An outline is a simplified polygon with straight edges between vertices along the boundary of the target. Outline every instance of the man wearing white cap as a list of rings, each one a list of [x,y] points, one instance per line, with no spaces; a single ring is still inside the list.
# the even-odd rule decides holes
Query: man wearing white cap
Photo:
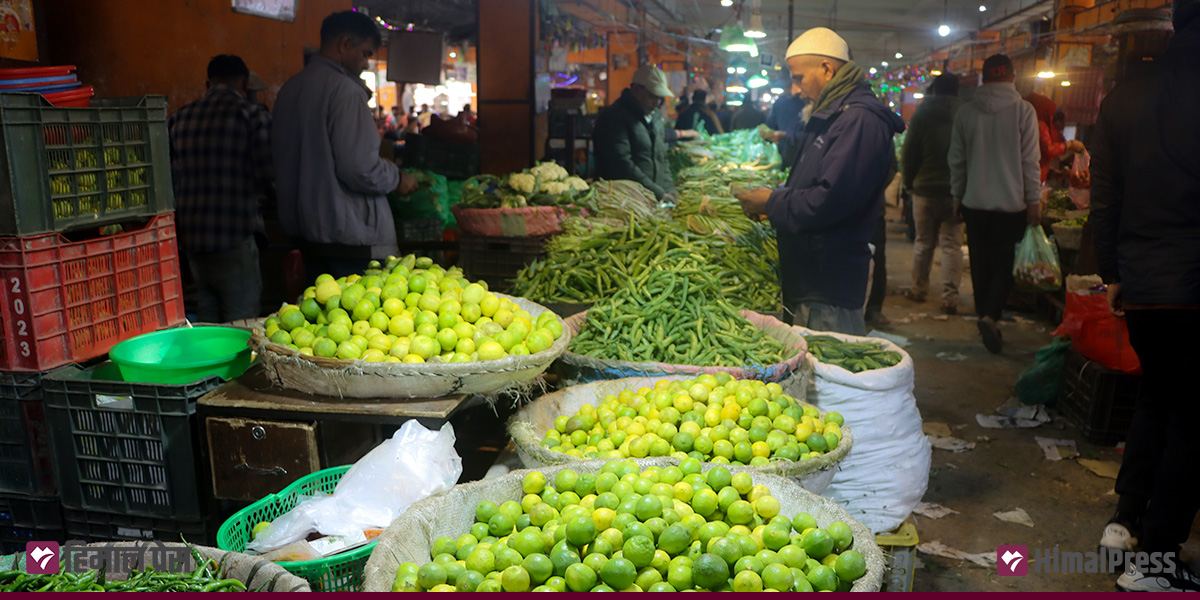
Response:
[[[594,129],[596,173],[599,178],[611,180],[623,179],[636,181],[652,191],[659,200],[676,191],[666,155],[663,120],[659,110],[666,98],[675,98],[674,94],[667,85],[666,78],[662,71],[652,65],[645,65],[638,69],[629,88],[623,91],[621,97],[598,116]]]
[[[875,97],[860,68],[850,59],[848,45],[838,34],[826,28],[812,28],[800,36],[787,49],[787,63],[792,74],[792,92],[809,102],[803,117],[806,122],[795,163],[785,185],[774,190],[759,188],[738,196],[747,216],[767,215],[777,232],[784,305],[793,323],[813,329],[859,335],[866,334],[863,314],[871,254],[868,246],[876,229],[894,155],[892,137],[905,129],[903,120]]]

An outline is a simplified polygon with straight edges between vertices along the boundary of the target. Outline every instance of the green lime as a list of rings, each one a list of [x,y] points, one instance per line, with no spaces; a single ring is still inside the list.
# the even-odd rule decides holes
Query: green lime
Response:
[[[530,587],[530,575],[523,567],[514,565],[505,569],[501,576],[501,586],[505,592],[521,592],[528,591]]]
[[[806,578],[815,591],[833,591],[837,589],[837,576],[834,570],[824,565],[818,565],[809,570]]]
[[[834,541],[834,546],[837,551],[842,551],[849,547],[854,539],[850,528],[845,522],[839,521],[835,521],[828,526],[826,530]]]
[[[546,555],[539,553],[533,553],[526,556],[522,562],[522,566],[528,574],[532,584],[539,584],[543,583],[553,575],[554,567],[553,563]]]
[[[599,575],[605,584],[615,589],[625,589],[635,582],[637,570],[633,563],[624,557],[612,558],[604,564]]]
[[[702,588],[714,591],[726,583],[729,578],[729,566],[725,560],[715,554],[706,553],[697,558],[693,564],[693,578],[696,585]]]
[[[447,577],[446,572],[442,565],[430,562],[424,565],[419,568],[417,574],[417,582],[420,587],[425,590],[432,589],[435,585],[445,584]]]
[[[834,564],[834,570],[839,579],[844,582],[852,582],[858,579],[864,575],[866,571],[866,566],[864,558],[858,551],[849,550],[840,554]]]
[[[596,535],[596,527],[592,519],[588,516],[580,516],[572,519],[566,526],[566,539],[572,544],[578,547],[584,546],[592,542]]]
[[[743,570],[735,575],[733,585],[733,592],[761,592],[763,589],[763,581],[759,575],[754,570]]]
[[[809,557],[819,560],[830,554],[833,551],[835,543],[833,538],[825,530],[819,529],[811,529],[802,535],[801,547]]]
[[[597,584],[597,575],[591,568],[584,564],[580,563],[575,563],[567,567],[564,578],[568,589],[574,592],[586,592],[591,590]]]
[[[783,564],[776,563],[765,566],[762,573],[763,583],[766,588],[782,591],[789,591],[793,588],[794,578],[790,568]]]

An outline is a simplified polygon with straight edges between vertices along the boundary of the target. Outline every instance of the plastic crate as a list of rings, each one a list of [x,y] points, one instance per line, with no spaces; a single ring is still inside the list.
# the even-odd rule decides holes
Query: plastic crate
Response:
[[[211,518],[192,520],[144,517],[75,509],[63,507],[63,513],[66,539],[90,542],[125,541],[140,541],[157,540],[167,542],[178,542],[182,540],[198,545],[211,545],[215,543],[217,526],[216,520]]]
[[[919,539],[914,522],[910,516],[896,530],[876,535],[876,543],[880,546],[888,560],[887,568],[885,573],[882,591],[893,592],[911,592],[915,573],[915,554]]]
[[[174,205],[171,183],[166,96],[151,96],[92,100],[90,108],[67,108],[54,106],[37,93],[0,94],[0,121],[3,127],[3,156],[0,162],[0,235],[23,236],[98,226],[139,217],[145,217],[172,210]]]
[[[54,462],[51,439],[42,398],[42,373],[0,372],[0,493],[32,495],[54,495],[57,490],[54,474]]]
[[[130,337],[180,324],[185,320],[173,213],[155,216],[141,229],[79,241],[71,241],[59,234],[0,239],[0,370],[31,372],[43,371],[105,355],[114,345]]]
[[[15,496],[0,496],[0,555],[25,551],[27,542],[32,541],[64,541],[64,527],[61,506],[57,499],[51,499]]]
[[[1080,428],[1086,441],[1100,445],[1113,445],[1125,439],[1134,414],[1136,403],[1141,390],[1141,377],[1108,368],[1081,355],[1073,349],[1068,349],[1064,367],[1064,384],[1057,406],[1066,421]]]
[[[549,137],[563,139],[567,138],[567,127],[568,113],[553,110],[549,112],[548,129]],[[574,134],[577,139],[586,139],[592,137],[597,114],[575,114],[574,119]]]
[[[138,516],[197,519],[207,516],[207,504],[200,498],[202,468],[195,420],[196,400],[224,383],[215,376],[180,386],[123,382],[114,363],[106,362],[85,370],[72,365],[55,371],[44,377],[44,394],[57,460],[59,491],[63,506]]]
[[[341,466],[322,470],[302,477],[276,494],[272,494],[235,513],[220,526],[217,536],[216,546],[225,551],[244,552],[246,546],[252,539],[252,527],[258,523],[273,521],[296,506],[301,495],[310,496],[317,493],[332,494],[340,478],[349,470],[351,466]],[[313,591],[322,592],[344,591],[353,592],[361,591],[366,563],[376,545],[374,540],[361,547],[321,559],[309,561],[281,562],[277,563],[290,572],[309,581]]]
[[[511,280],[515,278],[520,270],[537,259],[546,256],[545,244],[549,236],[527,237],[501,237],[464,235],[459,238],[460,265],[468,279],[475,280],[483,280],[487,282],[490,290],[504,292],[510,290],[512,286]]]

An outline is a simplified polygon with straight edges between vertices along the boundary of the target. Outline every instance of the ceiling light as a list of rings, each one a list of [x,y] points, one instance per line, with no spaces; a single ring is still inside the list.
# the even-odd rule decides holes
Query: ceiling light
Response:
[[[875,75],[877,73],[877,69],[875,67],[871,67],[869,70],[869,72],[871,75]]]
[[[721,0],[721,6],[728,7],[733,5],[733,1],[731,0]]]
[[[449,54],[450,59],[451,58],[455,58],[457,57],[457,53],[453,51],[452,50]]]
[[[924,94],[919,92],[913,94],[913,98],[919,100],[924,98]]]
[[[1037,79],[1051,79],[1055,77],[1055,73],[1050,71],[1042,71],[1037,74]]]
[[[726,85],[725,90],[726,92],[735,93],[744,93],[748,91],[745,82],[739,77],[735,76],[730,78]]]
[[[1071,82],[1065,80],[1061,82],[1061,86],[1064,87],[1069,87],[1071,86]]]
[[[757,53],[757,47],[753,41],[746,37],[740,26],[733,26],[722,32],[721,39],[719,45],[720,49],[730,52],[752,52],[752,57]]]
[[[745,74],[746,72],[746,68],[744,67],[740,67],[740,66],[736,68],[736,73],[739,74]]]
[[[774,87],[770,89],[770,92],[777,95],[781,95],[785,92],[784,91],[781,87]]]
[[[979,12],[986,12],[987,8],[986,6],[981,4],[979,7]]]
[[[763,102],[767,102],[769,103],[773,100],[773,96],[769,94],[762,94],[761,99]]]
[[[887,67],[889,66],[889,62],[887,61],[882,61],[880,66]]]
[[[762,19],[757,8],[756,8],[750,19],[750,27],[745,31],[745,35],[750,38],[764,38],[766,35],[763,25]]]
[[[765,75],[756,73],[747,80],[747,86],[751,89],[756,89],[761,88],[769,84],[769,79]]]
[[[894,102],[889,102],[889,107],[890,107],[894,108],[895,104]]]
[[[930,74],[935,77],[938,76],[942,75],[942,71],[938,70],[932,70]]]
[[[894,57],[897,59],[901,59],[903,58],[903,54],[899,51],[895,53]]]
[[[754,40],[749,40],[750,44],[749,56],[756,59],[759,55],[759,50],[757,44]]]
[[[951,30],[949,26],[943,23],[938,29],[938,34],[942,37],[946,37],[950,34]]]
[[[730,74],[734,74],[736,70],[734,67],[730,66],[731,67],[727,67],[727,73]]]

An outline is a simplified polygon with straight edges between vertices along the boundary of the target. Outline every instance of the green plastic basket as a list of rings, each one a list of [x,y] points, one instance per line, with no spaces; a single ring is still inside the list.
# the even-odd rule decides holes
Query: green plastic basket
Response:
[[[259,522],[272,521],[295,507],[300,496],[318,493],[332,494],[341,476],[351,468],[347,465],[323,470],[304,476],[277,493],[268,496],[234,514],[221,525],[217,535],[217,545],[220,549],[233,552],[244,552],[247,545],[252,538],[251,529]],[[376,541],[371,541],[366,545],[344,553],[312,561],[278,562],[280,566],[292,573],[309,581],[313,591],[324,592],[360,592],[363,586],[365,565],[376,545]]]

